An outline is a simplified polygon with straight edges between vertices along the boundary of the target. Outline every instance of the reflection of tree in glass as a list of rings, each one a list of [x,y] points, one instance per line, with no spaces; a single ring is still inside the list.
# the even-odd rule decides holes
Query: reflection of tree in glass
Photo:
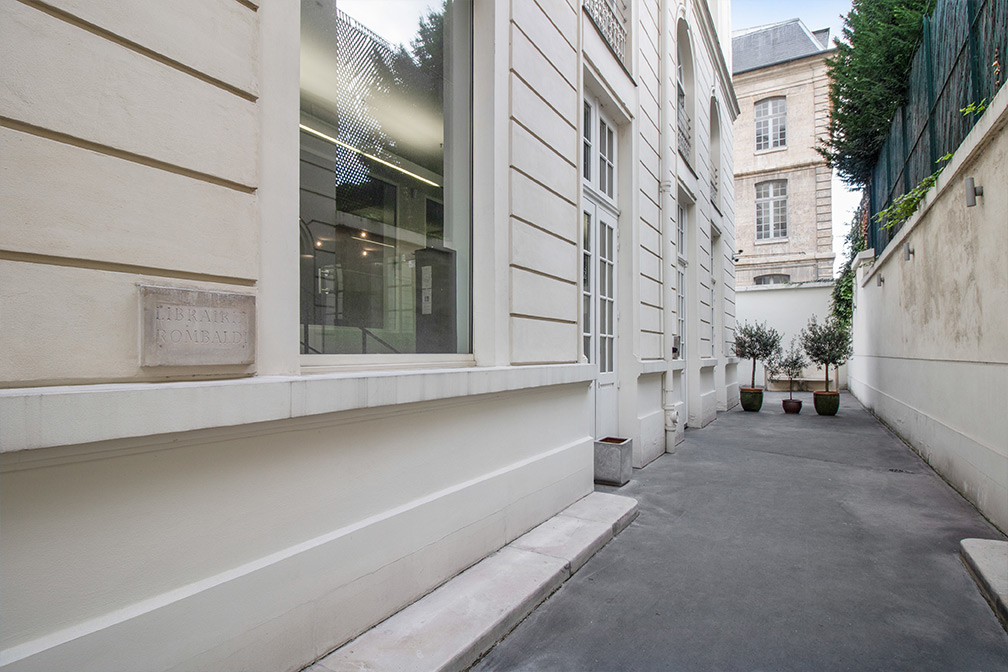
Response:
[[[420,19],[416,36],[411,40],[409,50],[403,45],[390,52],[375,46],[372,52],[372,59],[377,81],[368,105],[375,117],[381,120],[391,152],[441,175],[443,164],[442,144],[443,140],[444,26],[446,0],[439,9],[431,10]]]
[[[380,184],[402,184],[405,177],[367,157],[371,155],[410,171],[420,166],[439,176],[443,173],[443,37],[445,4],[439,9],[430,11],[420,19],[416,33],[409,46],[395,46],[339,9],[335,9],[332,18],[337,39],[334,65],[336,109],[322,101],[316,105],[317,97],[302,91],[302,108],[337,130],[339,144],[330,148],[334,155],[335,198],[339,210],[379,221],[388,219],[375,213],[376,193],[382,191]]]

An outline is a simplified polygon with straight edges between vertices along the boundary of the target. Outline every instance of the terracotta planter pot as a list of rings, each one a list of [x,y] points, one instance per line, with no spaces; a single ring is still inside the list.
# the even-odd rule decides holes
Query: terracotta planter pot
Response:
[[[782,401],[783,409],[785,413],[790,414],[796,414],[800,413],[802,406],[802,400],[786,399]]]
[[[744,411],[757,412],[761,409],[763,398],[763,389],[759,388],[746,388],[742,387],[740,390],[740,402]]]
[[[820,392],[814,392],[814,404],[816,411],[819,415],[836,415],[839,407],[839,392]]]

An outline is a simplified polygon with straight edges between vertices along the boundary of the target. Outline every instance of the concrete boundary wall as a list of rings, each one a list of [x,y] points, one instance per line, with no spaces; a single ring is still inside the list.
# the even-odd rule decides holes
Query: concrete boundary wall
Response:
[[[739,322],[765,322],[782,333],[781,345],[786,351],[793,336],[800,348],[800,332],[807,324],[809,318],[814,314],[821,320],[830,314],[833,282],[816,282],[800,284],[750,286],[737,289],[737,314]],[[795,389],[821,390],[824,385],[824,371],[811,364],[803,373],[802,380],[795,380]],[[767,381],[763,364],[759,362],[756,368],[756,385],[775,390],[787,390],[788,381]],[[741,385],[748,386],[752,375],[752,360],[740,360],[738,364],[738,380]],[[847,364],[839,368],[840,388],[847,388]],[[833,390],[837,379],[836,371],[830,370],[830,385]]]
[[[1002,89],[957,151],[919,210],[874,262],[871,250],[859,256],[854,315],[854,357],[850,365],[850,388],[856,397],[919,453],[1000,529],[1008,530],[1008,387],[1008,269],[1005,265],[1005,252],[1008,248],[1008,193],[1004,188],[1004,168],[1008,163],[1008,87]],[[985,189],[975,207],[965,207],[964,182],[968,176]]]

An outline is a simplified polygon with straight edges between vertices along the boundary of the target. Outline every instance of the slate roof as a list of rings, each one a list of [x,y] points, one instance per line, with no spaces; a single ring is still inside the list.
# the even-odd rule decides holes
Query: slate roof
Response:
[[[818,30],[813,33],[797,18],[778,23],[735,31],[732,40],[733,74],[744,72],[804,57],[826,51],[829,43],[829,28]]]

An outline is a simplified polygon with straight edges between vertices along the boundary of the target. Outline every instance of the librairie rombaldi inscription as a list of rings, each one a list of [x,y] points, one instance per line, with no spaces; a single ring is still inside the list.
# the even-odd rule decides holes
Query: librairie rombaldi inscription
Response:
[[[253,295],[145,285],[140,285],[142,323],[141,364],[145,366],[244,365],[253,364],[255,352],[255,299]]]

